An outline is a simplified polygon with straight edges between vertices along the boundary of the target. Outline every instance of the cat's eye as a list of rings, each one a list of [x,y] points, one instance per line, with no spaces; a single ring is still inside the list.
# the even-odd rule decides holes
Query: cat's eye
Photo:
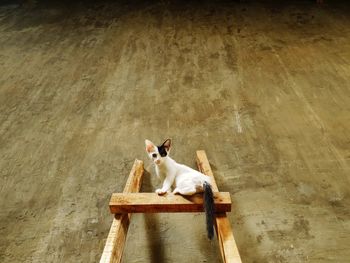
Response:
[[[154,152],[152,155],[153,158],[156,158],[157,156],[156,152],[155,154]]]

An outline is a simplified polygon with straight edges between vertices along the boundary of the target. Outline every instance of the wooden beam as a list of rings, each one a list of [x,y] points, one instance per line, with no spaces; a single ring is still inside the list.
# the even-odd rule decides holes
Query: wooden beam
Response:
[[[171,193],[161,196],[155,193],[133,193],[135,194],[113,193],[109,205],[111,213],[115,214],[122,213],[144,213],[189,212],[204,212],[203,203],[203,194],[197,194],[190,196],[175,195]],[[214,192],[215,212],[227,212],[231,211],[231,200],[230,193],[226,192]]]
[[[99,263],[117,263],[121,262],[121,260],[126,240],[126,237],[131,217],[131,214],[121,214],[115,216],[112,223],[101,258]],[[142,183],[142,179],[144,171],[143,165],[143,161],[135,160],[124,189],[124,193],[130,193],[139,192]]]
[[[224,263],[242,263],[240,256],[233,234],[230,223],[227,217],[226,213],[216,213],[216,231],[219,243],[222,259]],[[207,175],[211,177],[212,181],[212,189],[217,192],[219,191],[207,157],[205,151],[201,150],[196,152],[197,158],[197,165],[199,169],[202,173]]]

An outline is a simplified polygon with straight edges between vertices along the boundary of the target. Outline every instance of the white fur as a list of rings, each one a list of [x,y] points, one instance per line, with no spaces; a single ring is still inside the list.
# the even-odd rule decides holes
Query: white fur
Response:
[[[192,194],[203,192],[203,184],[206,182],[210,183],[210,177],[207,176],[185,165],[177,163],[176,161],[169,157],[170,147],[169,148],[167,156],[161,157],[156,146],[150,141],[146,140],[146,151],[155,164],[155,170],[157,175],[163,182],[163,186],[155,191],[158,195],[164,194],[170,191],[172,186],[174,187],[173,193],[176,194],[178,193],[182,195],[194,195]],[[152,151],[147,150],[148,149],[153,148],[148,146],[154,146]],[[157,157],[153,157],[153,153],[157,155]]]

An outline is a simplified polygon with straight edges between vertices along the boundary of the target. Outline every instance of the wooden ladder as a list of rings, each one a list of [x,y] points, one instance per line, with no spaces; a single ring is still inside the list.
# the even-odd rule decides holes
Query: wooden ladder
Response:
[[[197,194],[190,197],[186,197],[178,195],[168,194],[164,196],[159,196],[154,193],[138,193],[141,187],[144,169],[143,162],[139,160],[135,161],[123,192],[119,194],[112,194],[109,206],[110,206],[111,213],[115,214],[106,242],[100,262],[101,263],[117,263],[121,262],[122,257],[132,213],[179,212],[203,212],[203,201],[202,194]],[[205,151],[201,150],[196,152],[196,157],[198,169],[204,174],[211,177],[212,189],[214,193],[215,211],[216,211],[215,226],[222,258],[224,263],[242,263],[233,234],[231,226],[226,213],[231,211],[231,201],[229,193],[219,191],[208,160]]]

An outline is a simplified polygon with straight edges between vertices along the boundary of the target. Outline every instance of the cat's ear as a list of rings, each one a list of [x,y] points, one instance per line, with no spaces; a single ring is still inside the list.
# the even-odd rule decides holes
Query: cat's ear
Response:
[[[163,144],[163,145],[167,152],[169,152],[171,147],[171,139],[167,139]]]
[[[145,142],[146,147],[146,151],[149,153],[155,150],[155,146],[151,141],[146,139]]]

